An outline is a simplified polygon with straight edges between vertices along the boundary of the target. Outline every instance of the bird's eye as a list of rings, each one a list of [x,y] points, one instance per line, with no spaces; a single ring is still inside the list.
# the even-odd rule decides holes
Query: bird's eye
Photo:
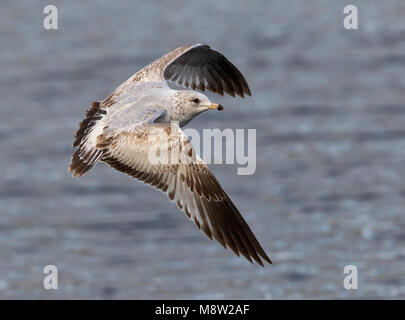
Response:
[[[196,98],[192,100],[193,103],[198,104],[200,100],[197,98]]]

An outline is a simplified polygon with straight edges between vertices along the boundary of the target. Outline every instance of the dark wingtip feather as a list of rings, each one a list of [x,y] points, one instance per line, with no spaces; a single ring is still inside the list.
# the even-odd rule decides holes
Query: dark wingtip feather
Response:
[[[206,89],[224,96],[224,92],[234,97],[236,93],[243,99],[245,94],[252,95],[246,81],[241,72],[223,55],[206,44],[196,44],[188,50],[180,55],[165,68],[163,75],[166,80],[175,82],[188,88],[197,89],[203,91]],[[206,88],[197,86],[197,78],[201,82],[207,82]]]

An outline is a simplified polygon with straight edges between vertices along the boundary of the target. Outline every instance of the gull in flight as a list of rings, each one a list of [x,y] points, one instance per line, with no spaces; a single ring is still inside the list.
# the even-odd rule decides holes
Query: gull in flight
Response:
[[[270,264],[271,261],[257,240],[246,222],[207,166],[194,151],[187,137],[180,129],[196,116],[207,110],[223,110],[222,106],[211,102],[205,95],[194,90],[204,91],[209,90],[221,95],[225,92],[235,98],[235,93],[241,97],[251,94],[247,82],[239,70],[219,52],[204,44],[194,44],[180,47],[164,55],[133,75],[104,100],[99,102],[93,102],[75,135],[73,146],[77,151],[73,154],[69,169],[77,177],[84,175],[99,161],[106,163],[112,167],[162,191],[210,238],[214,238],[225,248],[230,247],[237,256],[241,254],[252,263],[252,258],[263,267],[262,258]],[[159,161],[160,155],[175,150],[179,154],[176,161]],[[173,82],[190,90],[174,90],[168,86],[167,81]]]

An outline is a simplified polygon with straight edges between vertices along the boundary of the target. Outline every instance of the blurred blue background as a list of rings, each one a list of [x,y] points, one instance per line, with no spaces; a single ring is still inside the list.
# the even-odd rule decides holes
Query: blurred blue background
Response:
[[[346,1],[109,1],[11,1],[2,1],[0,15],[0,168],[0,298],[91,298],[239,299],[405,298],[405,181],[404,177],[405,153],[405,3],[398,1],[349,1],[359,9],[359,30],[346,31],[342,25]],[[188,126],[196,128],[257,128],[257,172],[250,176],[236,176],[236,165],[213,166],[213,171],[246,219],[275,264],[264,269],[238,258],[204,235],[160,193],[101,164],[81,179],[73,179],[67,170],[72,150],[73,135],[91,101],[102,99],[137,70],[168,51],[182,45],[197,42],[208,43],[229,58],[245,74],[253,94],[244,100],[218,96],[213,99],[225,106],[225,113],[204,113]],[[55,264],[59,271],[59,290],[47,291],[42,286],[44,265]],[[44,30],[43,25],[43,7],[49,4],[58,6],[59,30]],[[345,290],[343,268],[349,264],[357,265],[359,273],[359,290]]]

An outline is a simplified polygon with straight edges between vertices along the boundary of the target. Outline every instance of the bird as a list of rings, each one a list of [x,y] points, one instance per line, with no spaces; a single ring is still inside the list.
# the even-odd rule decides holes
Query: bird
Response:
[[[272,263],[245,220],[208,167],[195,152],[188,138],[181,129],[199,114],[208,110],[224,110],[223,106],[213,102],[201,92],[207,90],[223,96],[225,92],[233,97],[251,95],[251,91],[242,73],[222,54],[208,45],[196,43],[179,47],[157,59],[137,72],[119,86],[103,100],[92,102],[74,137],[73,148],[77,148],[71,159],[69,170],[76,177],[81,177],[97,163],[102,162],[165,193],[171,201],[211,239],[215,239],[225,248],[229,247],[238,257],[241,253],[248,261],[264,266],[263,262]],[[167,161],[160,161],[159,155],[173,150],[178,153],[177,161],[171,161],[172,157]],[[179,91],[169,87],[169,82],[185,88]]]

